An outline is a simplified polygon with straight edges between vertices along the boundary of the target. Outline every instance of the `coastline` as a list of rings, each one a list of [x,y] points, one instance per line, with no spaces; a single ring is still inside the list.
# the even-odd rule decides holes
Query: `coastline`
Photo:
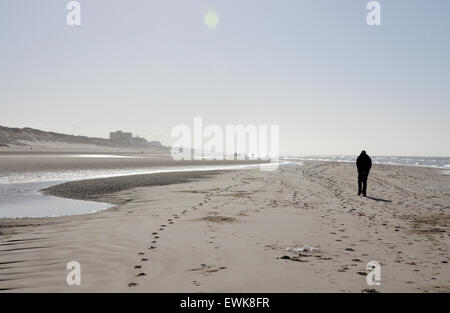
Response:
[[[32,291],[97,292],[102,291],[151,292],[214,292],[243,291],[288,292],[334,291],[359,292],[369,289],[362,274],[368,261],[377,260],[383,266],[382,285],[374,289],[383,292],[393,291],[428,292],[449,291],[450,277],[448,258],[450,216],[449,210],[450,180],[436,169],[375,164],[369,180],[369,198],[357,197],[354,167],[348,164],[329,162],[305,162],[304,166],[286,165],[274,172],[251,170],[204,172],[166,173],[136,182],[136,177],[111,178],[67,183],[49,188],[54,194],[112,203],[115,207],[89,215],[42,219],[0,219],[0,253],[4,262],[13,265],[1,266],[0,275],[8,275],[8,281],[0,281],[0,289],[7,291]],[[80,287],[65,286],[65,263],[75,259],[83,265],[84,281]],[[301,247],[306,245],[317,247],[317,252],[299,254],[286,251],[287,247]],[[13,274],[19,268],[25,272]],[[109,181],[114,187],[106,187]]]
[[[202,171],[169,172],[112,177],[70,181],[51,186],[40,191],[44,195],[76,200],[81,200],[108,203],[113,206],[104,210],[88,214],[82,214],[68,215],[49,217],[38,217],[0,218],[0,241],[3,236],[18,233],[27,232],[29,228],[68,222],[75,220],[80,220],[93,214],[112,209],[116,206],[124,203],[121,201],[108,196],[115,192],[141,187],[161,186],[184,183],[200,179],[207,179],[213,176],[221,173],[221,171],[211,170],[206,170]]]
[[[162,186],[176,184],[187,183],[195,180],[212,178],[211,177],[224,171],[210,170],[202,171],[185,171],[169,172],[146,174],[132,175],[81,180],[67,182],[46,188],[40,191],[45,195],[48,195],[77,200],[85,200],[102,202],[106,196],[118,192],[128,190],[135,188],[143,187]],[[120,204],[118,203],[110,203],[113,204]]]

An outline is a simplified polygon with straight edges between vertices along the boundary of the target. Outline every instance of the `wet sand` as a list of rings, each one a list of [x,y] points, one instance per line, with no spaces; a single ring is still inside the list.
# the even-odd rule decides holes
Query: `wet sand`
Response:
[[[220,171],[189,171],[185,172],[174,172],[134,175],[107,178],[93,179],[69,182],[50,187],[42,190],[42,194],[80,200],[96,200],[100,202],[105,199],[105,195],[112,194],[121,191],[128,190],[140,187],[161,186],[174,184],[187,183],[196,180],[209,178],[214,175],[220,173]],[[121,202],[112,201],[113,204],[120,204]]]
[[[107,154],[118,157],[78,157],[70,153],[63,153],[51,155],[45,154],[31,156],[23,153],[21,154],[0,154],[0,176],[6,176],[10,174],[24,173],[38,171],[44,172],[59,171],[93,170],[104,169],[115,169],[134,168],[134,169],[155,167],[188,166],[210,165],[213,166],[247,164],[259,164],[264,161],[252,160],[248,161],[244,160],[213,160],[209,161],[189,160],[175,161],[169,156],[154,155],[126,154]],[[97,154],[89,153],[94,156]]]
[[[117,204],[114,208],[88,215],[52,219],[0,220],[0,289],[4,291],[77,292],[271,292],[366,292],[372,289],[381,292],[450,292],[449,246],[450,240],[450,175],[441,175],[438,169],[398,166],[374,165],[369,180],[368,198],[356,196],[356,174],[353,164],[322,162],[306,162],[303,166],[287,165],[274,172],[251,170],[217,172],[199,176],[176,178],[176,184],[165,184],[171,179],[159,178],[166,183],[158,187],[155,178],[150,186],[128,179],[93,180],[56,187],[52,192],[71,197],[85,193],[87,198]],[[366,284],[366,263],[374,260],[381,264],[381,285],[373,287]],[[81,286],[68,286],[65,281],[67,273],[66,263],[77,260],[81,265]],[[306,246],[318,248],[309,252],[290,252],[285,249]],[[106,188],[108,180],[116,187]]]

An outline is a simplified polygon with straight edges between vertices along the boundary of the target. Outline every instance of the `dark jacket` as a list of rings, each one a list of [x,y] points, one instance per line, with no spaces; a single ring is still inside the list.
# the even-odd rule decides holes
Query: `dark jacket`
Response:
[[[372,161],[370,157],[363,151],[359,156],[357,159],[356,163],[358,171],[358,173],[363,174],[368,174],[370,171],[372,165]]]

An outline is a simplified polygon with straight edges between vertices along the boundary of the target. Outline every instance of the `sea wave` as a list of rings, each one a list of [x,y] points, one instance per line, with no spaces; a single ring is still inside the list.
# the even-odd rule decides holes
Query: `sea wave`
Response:
[[[416,156],[418,157],[392,156],[371,156],[372,160],[374,164],[402,165],[412,166],[429,167],[446,169],[450,168],[450,157],[424,157]],[[313,161],[322,161],[345,162],[355,162],[357,157],[358,156],[352,155],[289,155],[284,157],[281,159],[288,160]]]

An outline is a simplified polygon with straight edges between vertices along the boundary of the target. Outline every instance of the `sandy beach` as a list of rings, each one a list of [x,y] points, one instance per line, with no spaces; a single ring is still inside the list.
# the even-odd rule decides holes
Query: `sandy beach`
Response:
[[[374,165],[369,179],[368,198],[356,196],[356,172],[353,164],[330,162],[306,162],[302,165],[286,165],[273,172],[263,172],[256,169],[248,170],[149,175],[71,182],[51,188],[45,192],[55,195],[113,203],[114,207],[94,214],[56,218],[0,220],[0,290],[6,292],[366,292],[375,290],[379,292],[450,292],[449,246],[450,240],[450,175],[441,175],[439,169],[406,166]],[[66,285],[66,263],[77,260],[81,265],[81,286]],[[368,286],[366,282],[366,266],[369,261],[378,261],[381,266],[381,286]],[[315,247],[314,251],[290,252],[305,246]]]

